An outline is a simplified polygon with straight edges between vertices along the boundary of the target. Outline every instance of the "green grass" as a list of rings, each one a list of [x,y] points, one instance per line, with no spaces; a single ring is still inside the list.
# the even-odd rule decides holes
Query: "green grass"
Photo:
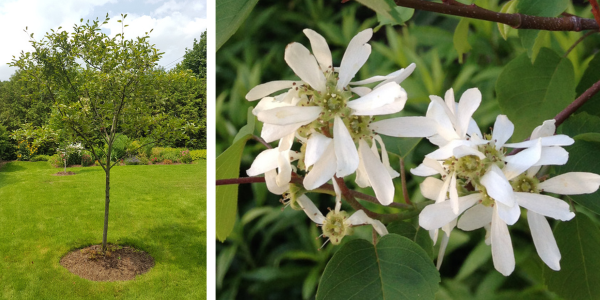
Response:
[[[78,174],[73,176],[51,176],[62,169],[51,168],[48,162],[11,162],[0,169],[0,299],[205,299],[206,293],[206,162],[201,160],[199,164],[181,165],[119,166],[111,170],[111,197],[108,236],[108,243],[128,245],[147,252],[155,259],[155,265],[148,273],[138,276],[134,281],[108,282],[95,282],[83,279],[71,273],[59,264],[60,258],[72,250],[101,242],[103,229],[105,177],[101,167],[68,168]]]

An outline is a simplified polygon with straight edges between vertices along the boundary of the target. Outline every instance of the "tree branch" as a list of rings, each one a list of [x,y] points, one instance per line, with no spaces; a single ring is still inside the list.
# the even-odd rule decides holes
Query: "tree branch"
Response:
[[[600,8],[596,0],[589,0],[590,3],[592,7],[592,12],[594,16],[595,20],[598,23],[596,24],[600,24]]]
[[[453,5],[452,1],[448,1],[444,4],[421,0],[395,0],[395,3],[400,6],[451,15],[466,17],[476,19],[502,23],[518,29],[538,29],[552,31],[577,31],[593,29],[598,30],[600,25],[593,19],[586,19],[575,16],[565,17],[542,17],[520,14],[519,13],[513,14],[502,13],[496,12],[479,7],[475,5]]]

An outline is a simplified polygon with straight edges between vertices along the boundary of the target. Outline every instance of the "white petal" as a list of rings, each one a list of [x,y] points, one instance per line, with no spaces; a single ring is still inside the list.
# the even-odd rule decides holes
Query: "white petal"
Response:
[[[270,170],[265,173],[265,181],[268,189],[271,193],[275,194],[280,195],[289,190],[289,184],[285,184],[281,186],[278,185],[276,181],[277,173],[274,169]]]
[[[541,137],[541,146],[568,146],[574,143],[573,139],[565,135],[555,135],[553,136]],[[506,144],[505,147],[516,148],[524,148],[533,146],[536,142],[536,140],[531,140],[518,143],[514,143]]]
[[[414,168],[413,168],[409,171],[414,175],[420,176],[424,177],[433,175],[438,174],[440,174],[440,172],[433,168],[427,166],[423,164],[420,164],[418,167]]]
[[[457,190],[456,185],[456,172],[452,172],[450,181],[449,192],[450,199],[452,210],[455,214],[459,215],[459,206],[458,199],[459,199]]]
[[[436,265],[436,268],[439,270],[443,261],[444,255],[448,244],[449,238],[449,234],[444,233],[442,236],[442,240],[440,244]]]
[[[442,188],[444,182],[434,177],[427,177],[420,185],[420,190],[423,196],[428,199],[433,200],[437,200],[437,198]]]
[[[396,98],[404,98],[404,103],[407,99],[406,93],[398,84],[394,83],[389,83],[385,85],[360,98],[348,102],[347,106],[353,109],[358,111],[365,110],[371,110],[382,106],[394,102]]]
[[[303,106],[286,106],[284,107],[279,107],[263,111],[260,111],[257,115],[258,120],[262,122],[271,124],[280,125],[288,125],[292,124],[301,123],[304,125],[309,123],[313,121],[318,118],[322,110],[321,107],[315,106],[301,107]]]
[[[368,43],[374,32],[369,28],[358,33],[350,42],[341,62],[339,72],[339,78],[336,89],[341,90],[346,87],[359,70],[364,64],[368,58],[371,52],[371,47]]]
[[[270,170],[274,170],[277,166],[278,159],[279,153],[278,149],[268,149],[263,151],[256,157],[251,166],[246,172],[248,176],[256,176],[265,173]]]
[[[357,95],[361,97],[366,95],[372,91],[370,88],[366,87],[352,87],[351,90],[353,92],[357,94]]]
[[[491,236],[492,257],[495,268],[506,277],[514,271],[515,265],[514,253],[513,250],[510,236],[507,225],[499,217],[496,212],[492,215]]]
[[[493,129],[492,138],[494,141],[497,149],[503,147],[506,142],[512,135],[514,131],[514,124],[504,115],[498,115],[495,123]]]
[[[554,165],[563,165],[567,163],[569,156],[567,151],[561,147],[557,146],[553,146],[549,147],[542,147],[541,155],[539,161],[533,166]]]
[[[325,136],[319,133],[313,132],[308,140],[306,148],[305,157],[305,161],[304,161],[306,168],[311,166],[318,161],[325,151],[329,146],[332,141],[332,139]]]
[[[457,126],[456,123],[457,123],[456,118],[453,112],[446,104],[443,99],[438,96],[430,95],[431,102],[429,105],[426,115],[426,117],[432,118],[443,128],[448,131],[456,133],[455,127]],[[460,138],[460,136],[456,135],[456,138]]]
[[[464,145],[462,145],[453,149],[453,153],[456,158],[460,158],[466,156],[473,155],[479,157],[480,159],[484,159],[486,158],[485,154],[482,153],[475,148]]]
[[[430,230],[428,231],[431,239],[432,239],[433,243],[434,247],[435,246],[438,239],[438,235],[439,229],[434,229],[436,230]]]
[[[485,206],[481,204],[477,204],[464,212],[458,222],[458,228],[466,231],[470,231],[484,227],[486,225],[491,223],[492,216],[493,212],[493,208]]]
[[[447,90],[444,97],[444,101],[446,105],[446,106],[453,115],[456,115],[455,108],[456,104],[454,94],[453,88],[451,88]],[[463,96],[464,98],[464,93]]]
[[[412,63],[406,68],[398,70],[389,74],[385,76],[374,76],[370,78],[363,80],[354,82],[350,82],[350,85],[363,85],[381,81],[384,81],[374,88],[390,82],[395,82],[399,84],[409,76],[410,76],[416,67],[416,64]]]
[[[428,230],[438,229],[451,222],[458,217],[458,215],[476,203],[482,198],[477,194],[472,194],[459,198],[459,214],[452,213],[451,204],[449,201],[444,201],[426,206],[421,212],[419,216],[419,225]]]
[[[475,141],[469,140],[454,140],[425,156],[429,158],[440,160],[444,160],[454,155],[453,150],[457,147],[463,145],[472,146],[476,145]],[[477,142],[480,144],[484,144],[488,142],[483,141]]]
[[[508,225],[514,225],[518,220],[520,216],[521,212],[519,205],[514,205],[511,207],[507,206],[500,202],[496,202],[495,205],[497,208],[498,216]]]
[[[458,106],[456,114],[456,118],[458,125],[457,131],[458,131],[460,136],[464,137],[467,132],[472,115],[479,106],[480,105],[482,96],[480,91],[476,88],[471,88],[464,92],[460,99]]]
[[[470,136],[472,136],[476,135],[480,137],[482,137],[483,136],[475,120],[471,118],[467,132]]]
[[[488,195],[495,199],[495,200],[504,204],[511,207],[515,204],[515,199],[512,187],[500,169],[493,163],[490,169],[481,179],[481,184],[486,188]]]
[[[440,203],[447,199],[447,195],[448,189],[450,185],[451,180],[450,177],[446,177],[443,181],[443,184],[435,200],[436,200],[436,203]]]
[[[545,216],[564,221],[571,220],[575,215],[570,209],[569,204],[562,200],[550,196],[531,193],[517,192],[515,194],[519,205],[529,210]]]
[[[363,161],[364,160],[360,159],[359,160],[359,165],[356,171],[356,176],[355,181],[358,186],[362,188],[365,188],[371,186],[365,166]],[[359,152],[359,159],[360,158],[360,150]]]
[[[362,225],[371,224],[373,227],[378,233],[381,236],[388,234],[387,228],[383,225],[380,221],[372,219],[366,215],[366,213],[362,210],[358,210],[347,219],[346,222],[350,223],[351,225],[356,226]]]
[[[556,120],[552,119],[543,122],[543,124],[539,126],[534,129],[530,138],[531,140],[541,137],[551,136],[555,134],[556,128],[555,124]]]
[[[532,147],[524,150],[514,155],[505,157],[505,161],[507,163],[503,170],[505,177],[509,180],[516,177],[537,163],[540,160],[542,148],[541,143],[538,138],[538,142]]]
[[[273,81],[261,84],[256,86],[249,91],[246,96],[246,99],[250,101],[254,101],[262,98],[280,90],[292,88],[294,85],[298,86],[304,83],[301,81],[285,81]]]
[[[294,132],[287,135],[280,139],[278,146],[279,147],[277,147],[280,152],[288,150],[290,150],[293,144],[294,139],[295,135],[295,132]]]
[[[261,137],[268,143],[272,142],[285,137],[292,133],[295,133],[297,129],[304,125],[301,123],[297,123],[286,125],[277,125],[265,123],[264,122],[261,133]]]
[[[285,60],[297,76],[310,85],[314,89],[323,93],[326,89],[326,80],[324,75],[316,61],[314,56],[310,54],[309,50],[301,44],[294,42],[295,43],[288,44],[285,50]]]
[[[333,133],[334,137],[333,138],[336,158],[337,160],[337,166],[336,173],[337,177],[344,177],[354,172],[358,168],[359,160],[357,149],[352,138],[345,125],[338,115],[334,120]],[[364,166],[369,166],[366,162]]]
[[[595,192],[600,187],[600,175],[592,173],[582,172],[569,172],[549,179],[539,184],[538,187],[546,192],[554,193],[564,195],[568,195],[587,194]]]
[[[360,159],[364,162],[365,170],[377,198],[381,204],[388,205],[393,202],[394,194],[394,187],[391,176],[390,176],[385,167],[379,160],[377,156],[370,150],[366,142],[362,138],[359,142],[359,151]]]
[[[402,89],[402,94],[398,97],[395,98],[393,102],[376,108],[370,109],[361,110],[352,112],[353,115],[366,116],[384,115],[393,114],[399,112],[403,109],[406,102],[407,98],[406,92]]]
[[[278,101],[273,97],[263,97],[254,108],[252,112],[255,115],[262,111],[271,109],[273,108],[290,106],[290,104],[284,102]]]
[[[342,202],[341,201],[341,196],[342,194],[340,189],[335,179],[333,179],[332,182],[333,188],[334,186],[335,198],[336,198],[335,201],[336,205],[335,206],[335,212],[338,213],[340,212]]]
[[[329,70],[333,71],[332,66],[333,68],[332,57],[331,52],[325,38],[316,32],[310,29],[304,29],[303,32],[309,39],[311,45],[312,51],[321,68],[322,72]]]
[[[560,263],[561,255],[551,229],[545,217],[529,210],[527,213],[528,221],[535,247],[539,256],[552,270],[559,271],[560,269]]]
[[[284,186],[284,185],[289,183],[291,179],[291,175],[292,169],[290,162],[290,151],[288,150],[286,151],[279,152],[278,161],[278,174],[276,178],[276,182],[278,186]]]
[[[312,201],[305,195],[302,195],[296,199],[297,203],[301,206],[309,218],[314,222],[318,224],[323,224],[325,218]]]
[[[388,171],[388,172],[392,178],[395,178],[401,175],[391,167],[389,160],[389,157],[384,143],[382,139],[379,135],[375,135],[377,136],[374,136],[374,140],[378,142],[380,147],[382,156],[381,155],[381,160],[384,165]]]
[[[331,142],[319,160],[315,163],[313,167],[305,177],[303,181],[304,186],[307,190],[311,190],[319,187],[325,183],[333,177],[335,173],[336,167],[336,161],[335,157],[334,146]]]
[[[369,128],[378,133],[385,135],[397,137],[426,137],[435,134],[437,126],[433,120],[425,117],[399,117],[397,118],[392,118],[379,121],[370,124]]]

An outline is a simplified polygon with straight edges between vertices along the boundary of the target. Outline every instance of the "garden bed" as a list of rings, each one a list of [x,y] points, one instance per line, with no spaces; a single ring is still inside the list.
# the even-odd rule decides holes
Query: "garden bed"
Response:
[[[66,255],[60,260],[60,264],[74,274],[86,279],[94,281],[120,281],[133,280],[138,275],[148,272],[154,265],[154,259],[147,253],[128,246],[108,245],[105,254],[101,250],[101,245],[93,245],[85,248],[72,251]]]

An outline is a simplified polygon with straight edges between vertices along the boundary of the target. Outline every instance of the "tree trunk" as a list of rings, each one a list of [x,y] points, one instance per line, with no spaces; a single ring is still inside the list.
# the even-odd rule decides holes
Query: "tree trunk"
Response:
[[[111,153],[111,144],[109,147],[107,157],[107,162],[105,172],[106,176],[105,197],[105,203],[104,226],[103,230],[102,251],[106,251],[107,245],[108,218],[109,217],[110,189],[110,169],[111,171],[110,165],[111,161],[110,157]]]

